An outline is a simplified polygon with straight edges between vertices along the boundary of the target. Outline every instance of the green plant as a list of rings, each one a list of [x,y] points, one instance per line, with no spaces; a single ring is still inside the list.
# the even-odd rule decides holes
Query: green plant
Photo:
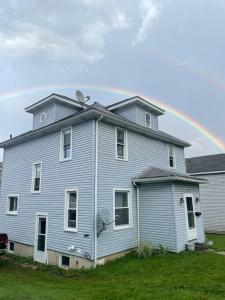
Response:
[[[163,246],[163,245],[160,244],[159,247],[159,253],[164,255],[168,253],[168,248]]]
[[[140,242],[137,248],[135,253],[137,257],[141,259],[145,259],[153,256],[154,252],[154,248],[151,245],[144,242]]]

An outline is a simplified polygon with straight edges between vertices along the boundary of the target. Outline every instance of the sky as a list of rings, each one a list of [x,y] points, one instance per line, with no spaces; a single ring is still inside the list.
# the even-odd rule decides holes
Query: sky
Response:
[[[0,141],[8,139],[10,134],[14,136],[32,129],[32,116],[24,111],[25,107],[54,92],[75,98],[75,92],[78,88],[91,97],[90,103],[96,101],[106,105],[136,95],[142,95],[153,99],[154,103],[171,108],[159,121],[160,129],[190,142],[193,146],[185,150],[187,157],[225,152],[225,147],[217,145],[214,140],[220,140],[220,144],[225,143],[224,113],[225,109],[225,62],[224,58],[225,48],[225,0],[78,0],[47,0],[43,1],[33,0],[0,0]],[[191,119],[207,129],[199,131],[189,120]],[[204,131],[211,131],[211,138]],[[0,161],[4,152],[0,150]],[[186,115],[185,120],[180,115]]]

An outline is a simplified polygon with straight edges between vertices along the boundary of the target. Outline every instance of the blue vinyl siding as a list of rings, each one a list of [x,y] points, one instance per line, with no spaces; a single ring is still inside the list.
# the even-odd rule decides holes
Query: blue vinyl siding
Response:
[[[57,121],[66,117],[79,111],[77,110],[79,109],[72,108],[74,107],[66,106],[64,105],[59,103],[55,103],[55,121]]]
[[[92,247],[93,225],[92,219],[93,201],[93,169],[92,160],[93,154],[92,150],[93,138],[93,121],[89,121],[73,127],[72,145],[73,153],[72,160],[64,162],[59,162],[60,136],[60,131],[33,141],[24,143],[11,148],[5,149],[4,160],[4,176],[3,176],[0,206],[0,225],[1,231],[8,233],[9,239],[34,246],[35,230],[35,218],[36,212],[43,212],[48,213],[48,236],[47,249],[66,253],[69,246],[74,245],[83,251],[92,254]],[[75,188],[78,187],[78,233],[64,232],[64,215],[65,189]],[[31,194],[32,170],[33,163],[37,161],[42,161],[42,181],[40,194]],[[10,194],[20,194],[18,216],[5,215],[7,196]],[[90,234],[86,239],[83,234]]]

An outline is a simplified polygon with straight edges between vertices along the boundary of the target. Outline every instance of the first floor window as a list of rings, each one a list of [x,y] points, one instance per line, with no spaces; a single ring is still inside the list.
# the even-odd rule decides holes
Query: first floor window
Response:
[[[66,202],[65,221],[65,225],[66,229],[74,231],[78,230],[77,229],[77,190],[69,190],[71,191],[66,191]]]
[[[33,174],[32,191],[35,192],[39,192],[41,187],[41,174],[42,168],[42,164],[41,162],[39,163],[35,163],[33,166]]]
[[[188,223],[189,229],[195,228],[195,220],[194,213],[193,202],[193,198],[191,197],[186,197],[187,214],[188,218]]]
[[[61,159],[64,160],[71,158],[72,154],[71,148],[72,140],[72,129],[70,128],[62,131],[61,142]]]
[[[115,227],[120,228],[118,227],[130,226],[131,220],[130,221],[131,207],[131,196],[130,194],[131,192],[127,190],[116,190],[115,193],[114,197],[115,199]]]
[[[145,126],[149,128],[151,128],[151,115],[148,113],[146,113],[145,116]]]
[[[9,196],[8,199],[8,213],[13,214],[17,214],[18,212],[18,196]]]
[[[170,168],[175,168],[175,147],[173,145],[169,145],[169,164]]]
[[[116,144],[117,158],[122,159],[126,159],[127,153],[127,140],[126,136],[127,134],[126,130],[119,128],[117,128],[116,131]]]

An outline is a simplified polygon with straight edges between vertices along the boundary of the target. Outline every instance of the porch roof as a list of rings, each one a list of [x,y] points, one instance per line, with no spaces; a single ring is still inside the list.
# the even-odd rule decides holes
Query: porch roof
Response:
[[[205,183],[207,183],[207,180],[198,177],[190,176],[186,174],[180,173],[174,170],[168,170],[150,166],[132,180],[135,183],[147,183],[160,182],[173,181],[188,182],[200,184]]]

